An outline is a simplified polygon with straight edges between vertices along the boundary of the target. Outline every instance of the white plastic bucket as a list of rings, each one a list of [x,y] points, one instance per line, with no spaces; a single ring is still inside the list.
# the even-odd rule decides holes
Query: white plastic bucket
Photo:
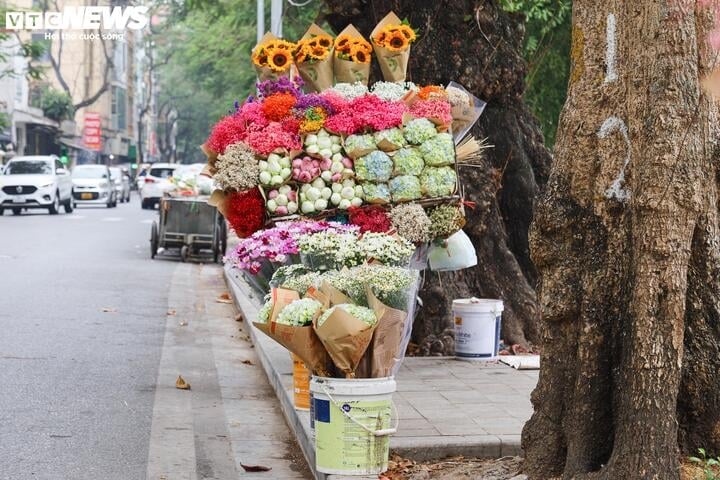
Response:
[[[499,348],[502,312],[504,308],[502,300],[469,298],[471,299],[457,299],[453,301],[453,313],[455,328],[455,354],[457,359],[474,361],[481,360],[491,360],[497,357]]]
[[[310,383],[313,401],[312,411],[314,417],[316,465],[317,471],[329,474],[348,475],[376,475],[388,469],[389,436],[397,431],[397,424],[392,424],[392,395],[396,388],[396,383],[392,377],[361,379],[339,379],[313,376]]]

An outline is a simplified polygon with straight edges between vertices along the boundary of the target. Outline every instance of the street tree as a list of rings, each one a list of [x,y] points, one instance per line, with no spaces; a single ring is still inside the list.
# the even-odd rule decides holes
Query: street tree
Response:
[[[539,272],[538,298],[542,313],[542,358],[539,384],[531,398],[536,411],[523,430],[524,467],[531,479],[561,478],[622,480],[679,479],[679,455],[704,447],[714,453],[720,449],[720,235],[718,217],[718,105],[702,88],[703,81],[719,63],[707,40],[715,15],[700,2],[677,0],[633,2],[578,0],[573,3],[571,69],[567,100],[560,119],[550,180],[538,205],[530,234],[532,258]]]
[[[545,184],[551,160],[536,121],[522,100],[526,65],[522,55],[524,30],[522,16],[506,14],[497,1],[487,0],[440,2],[434,0],[404,1],[376,0],[326,0],[328,21],[338,33],[350,22],[367,36],[386,13],[392,10],[419,30],[419,39],[412,47],[409,68],[409,79],[419,84],[446,84],[452,80],[458,81],[488,104],[474,132],[478,138],[487,137],[494,148],[489,150],[485,161],[476,168],[466,168],[461,171],[467,201],[473,203],[467,209],[468,221],[465,229],[477,250],[478,266],[458,272],[427,275],[421,296],[425,303],[413,328],[413,338],[424,354],[452,353],[451,303],[454,298],[475,296],[504,299],[503,334],[504,341],[525,345],[538,339],[539,311],[534,289],[536,273],[530,258],[527,239],[535,198]],[[376,69],[374,79],[382,79]]]

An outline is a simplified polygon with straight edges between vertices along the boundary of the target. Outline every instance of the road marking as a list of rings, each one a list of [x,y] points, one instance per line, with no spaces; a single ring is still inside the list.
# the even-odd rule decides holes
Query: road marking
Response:
[[[78,220],[86,218],[85,216],[79,215],[66,215],[62,217],[62,218],[70,220]]]
[[[117,222],[122,221],[125,219],[121,217],[105,217],[107,218],[103,218],[102,221],[111,222]]]

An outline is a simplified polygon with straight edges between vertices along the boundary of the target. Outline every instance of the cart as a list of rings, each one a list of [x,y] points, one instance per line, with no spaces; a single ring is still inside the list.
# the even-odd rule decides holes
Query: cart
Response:
[[[215,207],[207,203],[208,197],[196,196],[166,197],[161,199],[159,209],[159,220],[153,222],[151,229],[150,247],[151,251],[151,258],[155,258],[161,247],[163,252],[178,250],[183,263],[191,257],[200,257],[204,251],[212,254],[213,261],[217,262],[225,254],[227,243],[227,230],[225,220]]]

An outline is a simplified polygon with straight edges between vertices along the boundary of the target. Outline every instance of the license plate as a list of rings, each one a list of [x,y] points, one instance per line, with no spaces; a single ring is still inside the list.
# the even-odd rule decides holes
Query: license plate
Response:
[[[92,193],[81,193],[81,194],[80,198],[84,200],[91,200],[93,197]]]
[[[25,197],[23,196],[14,196],[12,200],[13,203],[25,203],[26,201]]]

